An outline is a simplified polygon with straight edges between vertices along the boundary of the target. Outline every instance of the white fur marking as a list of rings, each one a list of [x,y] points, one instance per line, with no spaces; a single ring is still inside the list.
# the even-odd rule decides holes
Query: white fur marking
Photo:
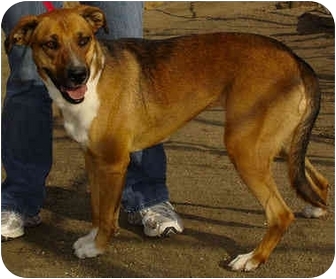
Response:
[[[77,257],[82,259],[85,258],[95,257],[98,255],[103,253],[104,252],[96,248],[95,242],[95,238],[99,229],[95,228],[90,231],[90,233],[80,238],[74,243],[73,248],[76,251],[74,252]]]
[[[238,255],[236,258],[229,263],[229,267],[230,267],[235,271],[241,271],[239,270],[246,271],[251,271],[255,269],[259,266],[259,263],[255,262],[252,261],[254,251],[251,252],[246,254],[244,254]]]

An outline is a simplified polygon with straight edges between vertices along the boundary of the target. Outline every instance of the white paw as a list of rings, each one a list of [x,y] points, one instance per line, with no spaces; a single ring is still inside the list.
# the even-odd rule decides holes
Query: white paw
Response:
[[[321,207],[316,207],[311,205],[307,205],[302,211],[302,214],[307,218],[319,218],[327,214],[327,210],[325,209],[319,208]]]
[[[95,238],[97,234],[98,230],[97,228],[90,230],[90,233],[80,238],[74,243],[73,248],[76,251],[74,252],[77,257],[82,259],[85,258],[95,257],[98,255],[103,253],[104,252],[96,248],[95,242]]]
[[[254,261],[252,260],[253,256],[253,251],[247,254],[238,255],[236,258],[229,263],[229,267],[230,267],[235,271],[251,271],[255,269],[259,266],[259,262]]]

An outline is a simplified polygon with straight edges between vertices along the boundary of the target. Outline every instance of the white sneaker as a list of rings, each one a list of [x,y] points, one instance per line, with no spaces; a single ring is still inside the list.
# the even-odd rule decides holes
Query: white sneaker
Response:
[[[181,233],[183,230],[183,224],[181,219],[175,211],[173,207],[170,202],[163,202],[156,205],[141,210],[135,213],[128,213],[128,219],[129,223],[134,224],[142,224],[144,227],[144,231],[145,235],[152,237],[158,237],[168,236],[172,234]]]
[[[24,224],[23,217],[19,214],[15,212],[9,211],[3,211],[5,212],[1,212],[1,233],[2,239],[6,240],[14,238],[17,238],[23,235],[24,235]]]
[[[2,241],[4,241],[20,237],[24,235],[24,227],[34,227],[40,224],[41,223],[41,219],[39,215],[24,218],[23,216],[15,212],[11,211],[2,211],[1,214],[1,233]]]

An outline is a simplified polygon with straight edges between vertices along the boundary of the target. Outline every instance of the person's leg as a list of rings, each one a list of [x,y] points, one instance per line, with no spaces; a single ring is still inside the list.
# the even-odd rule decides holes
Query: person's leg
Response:
[[[162,144],[137,152],[131,153],[131,164],[129,165],[126,180],[126,185],[124,191],[122,200],[125,211],[130,212],[135,212],[169,200],[169,194],[166,185],[166,157]]]
[[[166,158],[163,146],[164,145],[160,144],[131,154],[131,164],[129,165],[126,182],[126,186],[124,190],[122,200],[125,211],[128,212],[128,221],[132,224],[140,224],[144,226],[144,233],[148,236],[154,237],[157,236],[167,236],[173,233],[179,233],[183,231],[183,226],[181,218],[177,215],[173,207],[169,201],[169,195],[166,183]]]
[[[166,159],[164,150],[162,144],[131,154],[131,162],[128,169],[127,177],[122,202],[125,211],[129,213],[130,220],[134,223],[140,218],[145,228],[146,235],[154,236],[168,233],[172,231],[180,232],[183,229],[182,222],[169,202],[169,196],[166,184]],[[105,12],[107,19],[107,23],[109,30],[109,34],[99,33],[98,37],[106,39],[114,39],[132,37],[142,38],[143,34],[143,3],[138,1],[134,2],[128,1],[112,1],[92,2],[81,2],[80,3],[98,6]],[[169,230],[172,226],[174,230]]]
[[[44,200],[45,194],[45,180],[50,170],[52,162],[52,124],[51,101],[45,88],[37,73],[36,68],[32,60],[30,48],[23,46],[14,46],[8,55],[10,74],[7,82],[6,93],[2,113],[1,140],[2,162],[6,173],[6,177],[1,187],[2,233],[3,237],[16,237],[23,234],[24,219],[32,221],[31,217],[37,216]],[[2,21],[2,28],[7,36],[11,30],[22,16],[29,14],[37,14],[45,11],[42,2],[21,2],[12,6],[5,14]]]

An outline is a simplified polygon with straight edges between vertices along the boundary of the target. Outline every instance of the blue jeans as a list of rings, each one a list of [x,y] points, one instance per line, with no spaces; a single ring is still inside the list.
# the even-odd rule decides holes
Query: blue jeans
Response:
[[[2,134],[2,162],[6,172],[6,178],[2,184],[1,199],[1,210],[14,210],[26,216],[33,216],[39,213],[45,198],[45,180],[52,165],[52,122],[51,101],[45,87],[37,74],[35,65],[32,60],[30,47],[14,46],[8,56],[10,68],[10,75],[7,82],[6,95],[3,106],[1,136]],[[122,201],[124,209],[129,212],[134,212],[146,207],[151,206],[169,199],[166,184],[166,161],[162,144],[131,154],[131,162],[128,169],[126,182]],[[85,4],[98,6],[106,12],[108,26],[110,30],[109,34],[98,34],[101,38],[112,39],[123,37],[142,37],[142,2],[108,2],[104,1],[98,2],[91,1]],[[22,16],[29,14],[38,14],[47,11],[41,2],[26,2],[16,3],[5,14],[2,21],[2,29],[7,35]],[[61,6],[63,2],[52,2],[56,8]]]

